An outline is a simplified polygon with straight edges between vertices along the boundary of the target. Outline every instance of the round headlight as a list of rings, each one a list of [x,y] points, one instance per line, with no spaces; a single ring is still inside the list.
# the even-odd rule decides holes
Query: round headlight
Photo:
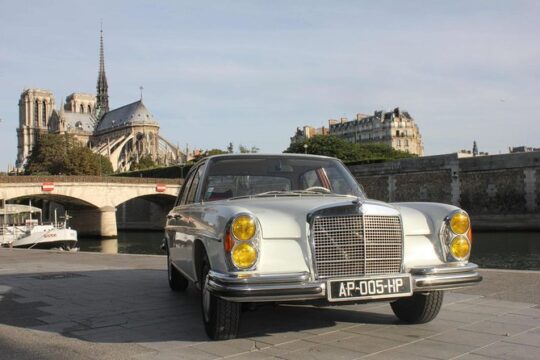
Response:
[[[468,230],[470,226],[470,222],[469,218],[467,214],[462,212],[457,212],[451,217],[450,222],[450,227],[452,231],[456,234],[465,234]]]
[[[249,216],[245,215],[241,215],[234,220],[232,224],[232,232],[235,238],[242,241],[250,240],[255,234],[256,230],[256,225],[254,219]]]
[[[246,269],[251,267],[256,262],[257,258],[257,251],[251,244],[247,243],[241,243],[232,250],[231,257],[233,262],[235,266],[242,269]]]
[[[450,245],[450,249],[451,253],[454,257],[455,258],[459,260],[464,259],[469,255],[470,251],[470,244],[468,240],[465,236],[457,236],[451,241]]]

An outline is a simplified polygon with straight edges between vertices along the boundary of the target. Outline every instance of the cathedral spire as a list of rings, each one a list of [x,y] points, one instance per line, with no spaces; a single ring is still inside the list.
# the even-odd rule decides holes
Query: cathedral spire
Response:
[[[105,71],[104,57],[103,34],[102,26],[101,25],[100,34],[100,57],[99,72],[97,84],[97,95],[96,114],[98,118],[99,118],[109,111],[108,94],[108,86]]]

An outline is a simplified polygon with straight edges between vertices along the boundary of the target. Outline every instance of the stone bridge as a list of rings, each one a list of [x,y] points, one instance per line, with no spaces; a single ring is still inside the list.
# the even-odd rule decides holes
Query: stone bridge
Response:
[[[2,176],[0,180],[0,201],[35,199],[45,200],[62,205],[72,217],[70,225],[82,235],[113,237],[117,235],[116,209],[121,205],[131,200],[141,198],[160,205],[166,211],[172,207],[181,185],[181,179],[163,179],[91,176]]]

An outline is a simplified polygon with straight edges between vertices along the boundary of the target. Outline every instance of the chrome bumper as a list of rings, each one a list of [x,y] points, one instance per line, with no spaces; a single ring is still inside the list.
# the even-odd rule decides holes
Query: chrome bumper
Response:
[[[326,299],[326,281],[316,281],[310,280],[310,274],[307,272],[265,275],[265,274],[222,273],[210,270],[209,275],[208,288],[213,294],[224,299],[237,302],[264,302]],[[478,272],[478,265],[471,263],[452,266],[446,265],[409,269],[412,278],[413,292],[420,292],[452,289],[474,285],[483,279]]]
[[[469,263],[450,266],[446,265],[421,268],[414,268],[410,269],[413,281],[413,286],[414,292],[418,292],[434,290],[447,290],[470,286],[474,285],[482,280],[482,276],[478,272],[478,266],[473,263]]]

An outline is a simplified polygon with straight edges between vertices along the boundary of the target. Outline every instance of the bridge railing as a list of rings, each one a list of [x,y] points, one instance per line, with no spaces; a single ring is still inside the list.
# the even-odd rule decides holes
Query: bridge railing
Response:
[[[126,184],[154,184],[158,183],[163,184],[169,184],[180,185],[183,183],[183,179],[158,178],[147,178],[125,177],[95,176],[0,176],[0,183],[37,183],[48,182],[61,183],[74,182],[97,183]]]

